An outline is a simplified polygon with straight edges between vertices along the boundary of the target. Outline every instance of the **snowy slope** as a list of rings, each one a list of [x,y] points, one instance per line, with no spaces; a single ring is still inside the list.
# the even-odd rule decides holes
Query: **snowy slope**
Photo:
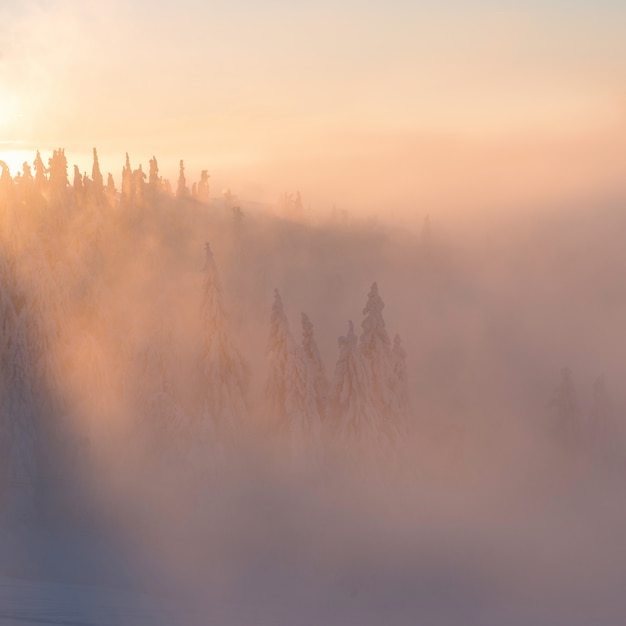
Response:
[[[40,626],[44,624],[68,626],[138,626],[146,625],[155,626],[180,623],[164,610],[156,599],[143,594],[116,589],[78,585],[67,585],[50,582],[20,580],[13,578],[0,578],[0,625],[5,626]]]

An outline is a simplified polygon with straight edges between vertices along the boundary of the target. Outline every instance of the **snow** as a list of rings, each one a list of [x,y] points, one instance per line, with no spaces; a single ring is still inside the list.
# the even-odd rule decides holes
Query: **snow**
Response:
[[[34,581],[0,577],[0,625],[5,626],[41,626],[45,624],[63,626],[169,626],[180,623],[177,619],[173,622],[173,616],[161,606],[158,600],[147,595],[123,590],[74,584],[63,584],[45,581]]]

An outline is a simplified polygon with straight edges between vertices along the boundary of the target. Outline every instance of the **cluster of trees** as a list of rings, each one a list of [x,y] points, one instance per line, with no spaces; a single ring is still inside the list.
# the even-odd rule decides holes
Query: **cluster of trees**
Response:
[[[200,175],[200,180],[189,188],[187,184],[183,159],[179,164],[179,175],[175,191],[169,180],[159,175],[159,169],[156,157],[150,159],[148,176],[140,163],[135,170],[131,165],[128,152],[121,176],[121,190],[117,191],[112,173],[108,173],[106,185],[100,167],[97,151],[94,147],[91,177],[85,172],[81,173],[77,165],[73,165],[73,179],[70,186],[68,174],[68,164],[64,149],[55,150],[46,167],[38,150],[32,167],[25,161],[21,172],[12,177],[7,164],[0,160],[0,197],[6,203],[16,200],[25,204],[44,198],[55,206],[73,200],[75,205],[83,207],[90,205],[114,207],[118,205],[122,207],[144,207],[148,201],[153,201],[159,196],[182,199],[189,198],[204,202],[209,202],[209,175],[207,170],[203,170]]]
[[[329,382],[309,317],[302,313],[302,341],[293,338],[278,289],[271,309],[265,393],[254,395],[251,385],[251,370],[238,342],[211,246],[206,242],[201,298],[184,306],[199,309],[198,325],[184,330],[195,337],[193,349],[182,356],[167,312],[180,303],[160,300],[148,305],[133,292],[125,318],[116,317],[115,306],[128,295],[117,291],[127,269],[140,265],[146,282],[159,286],[159,259],[140,258],[152,234],[145,231],[150,227],[166,238],[173,213],[167,210],[189,197],[206,203],[209,199],[209,174],[203,170],[199,182],[188,189],[182,160],[176,192],[159,175],[156,158],[151,159],[148,177],[140,166],[133,170],[127,154],[119,192],[110,173],[105,180],[94,148],[91,177],[74,166],[74,179],[70,185],[65,151],[55,150],[46,167],[38,151],[32,169],[26,162],[21,173],[13,177],[3,162],[0,184],[0,495],[8,482],[34,486],[58,470],[60,458],[68,467],[92,454],[123,404],[128,424],[123,436],[149,437],[167,458],[196,449],[200,458],[210,456],[213,449],[236,444],[242,432],[287,439],[299,450],[309,445],[323,451],[325,442],[392,449],[407,431],[409,413],[406,356],[398,336],[390,340],[383,317],[384,305],[375,282],[368,296],[359,338],[350,321],[347,334],[339,339],[339,356],[334,375]],[[162,327],[147,339],[143,327],[133,332],[133,318],[146,314],[151,325],[157,320]],[[142,212],[123,210],[155,206],[152,221]]]
[[[313,324],[305,313],[301,314],[302,334],[299,344],[293,337],[279,290],[275,290],[271,312],[268,348],[268,370],[265,388],[268,431],[286,434],[298,450],[310,443],[320,443],[326,434],[335,441],[362,442],[370,446],[387,448],[396,445],[407,431],[409,410],[406,356],[398,334],[391,343],[382,314],[384,304],[378,292],[377,283],[373,283],[367,299],[360,338],[354,333],[353,322],[349,322],[347,335],[338,339],[340,352],[333,380],[330,384],[315,338]],[[211,248],[208,242],[205,246],[206,254],[203,310],[204,382],[205,422],[217,428],[221,437],[229,438],[250,419],[247,406],[249,370],[229,331],[222,288]]]
[[[288,430],[296,441],[310,437],[319,438],[323,426],[336,437],[386,447],[395,445],[408,428],[408,398],[406,354],[397,334],[392,344],[386,329],[382,313],[384,304],[378,293],[377,283],[373,283],[367,298],[361,335],[357,338],[352,321],[348,321],[348,334],[339,338],[339,355],[332,384],[328,383],[313,331],[313,325],[306,314],[302,312],[302,337],[300,345],[296,343],[291,333],[280,294],[276,289],[272,311],[269,346],[270,362],[267,390],[272,415],[278,426]]]
[[[380,259],[374,256],[380,239],[341,229],[314,240],[313,229],[291,227],[288,220],[264,221],[244,216],[230,191],[223,204],[210,203],[208,171],[189,189],[182,160],[175,189],[159,175],[158,162],[151,158],[147,175],[126,158],[119,191],[110,175],[103,177],[95,149],[90,176],[75,168],[71,184],[64,150],[55,150],[46,167],[40,154],[14,177],[0,161],[0,495],[8,482],[33,486],[81,460],[96,458],[106,437],[108,450],[115,449],[115,441],[138,441],[169,459],[194,458],[203,464],[252,437],[290,441],[288,448],[298,454],[307,448],[330,453],[339,445],[339,455],[367,448],[389,458],[405,439],[411,423],[405,350],[399,337],[388,335],[377,282],[371,284],[360,325],[350,322],[339,342],[334,372],[325,367],[311,318],[302,313],[300,332],[292,332],[279,290],[269,308],[269,329],[257,319],[277,282],[287,303],[303,291],[299,272],[314,259],[314,274],[327,274],[325,303],[350,284],[343,274],[346,241],[358,250],[355,274],[376,273]],[[612,436],[603,384],[596,384],[590,418],[581,415],[570,373],[566,370],[553,400],[555,440],[574,457],[590,446],[599,451]],[[431,256],[432,240],[428,217],[422,235],[419,260]],[[298,193],[282,198],[284,209],[297,213],[304,209]],[[454,383],[447,370],[439,383],[434,377],[424,385],[440,385],[444,395]],[[432,301],[454,288],[432,280]],[[331,317],[319,309],[314,313],[326,327]],[[227,279],[228,289],[223,286],[214,250]],[[298,259],[300,241],[312,247]],[[256,353],[257,343],[265,346],[265,362]],[[202,243],[206,238],[204,267],[200,272]]]

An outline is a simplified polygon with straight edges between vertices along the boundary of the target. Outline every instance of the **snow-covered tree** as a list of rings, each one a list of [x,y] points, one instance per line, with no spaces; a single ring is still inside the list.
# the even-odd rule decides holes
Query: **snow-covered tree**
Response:
[[[149,162],[149,172],[147,186],[147,194],[151,200],[154,200],[163,188],[163,183],[159,173],[158,163],[156,158],[154,155]]]
[[[34,180],[36,189],[38,193],[43,193],[43,192],[47,185],[47,176],[46,178],[47,171],[40,154],[38,149],[33,165],[34,165],[35,175]]]
[[[84,194],[83,183],[83,178],[81,174],[77,165],[74,165],[73,168],[74,172],[73,181],[73,186],[74,200],[77,206],[81,206],[83,203]]]
[[[372,390],[368,368],[361,350],[359,350],[358,341],[354,330],[352,321],[349,321],[347,334],[339,338],[338,343],[340,352],[335,371],[331,400],[333,426],[337,436],[344,440],[352,440],[375,446],[384,440],[384,433],[381,422],[381,417],[376,405]]]
[[[33,377],[26,339],[24,317],[20,314],[16,320],[14,331],[9,344],[7,370],[7,388],[4,402],[3,411],[10,424],[9,428],[11,444],[10,461],[12,481],[23,484],[33,484],[38,478],[37,443],[37,434],[35,414],[35,406],[32,387]]]
[[[69,184],[67,170],[67,159],[65,155],[64,149],[53,150],[53,155],[49,160],[49,185],[51,200],[56,207],[62,206],[67,196],[67,188]]]
[[[323,368],[313,335],[313,328],[307,316],[303,314],[303,345],[296,345],[291,334],[279,292],[276,289],[270,324],[269,355],[269,368],[266,389],[272,425],[278,431],[288,435],[296,450],[301,451],[308,443],[317,441],[321,430],[322,413],[325,409],[325,384]]]
[[[308,371],[307,380],[307,386],[309,389],[307,402],[313,402],[316,408],[316,413],[322,421],[325,417],[328,400],[329,386],[324,367],[314,336],[313,325],[306,314],[302,312],[302,347],[306,359]]]
[[[105,194],[108,206],[111,209],[115,208],[116,202],[116,198],[117,194],[115,186],[113,177],[111,173],[108,173],[107,184],[105,191]]]
[[[92,192],[93,200],[98,207],[104,204],[105,197],[104,192],[104,182],[102,174],[100,170],[97,149],[93,147],[93,154],[92,177],[91,176],[92,184],[91,188]]]
[[[294,365],[294,358],[295,346],[284,311],[283,303],[279,291],[275,289],[270,321],[270,330],[268,346],[268,358],[269,362],[266,392],[271,421],[275,428],[289,430],[288,420],[291,407],[290,390],[287,382]]]
[[[140,208],[143,208],[145,203],[145,184],[146,174],[143,172],[141,163],[138,168],[133,172],[133,185],[134,191],[135,205]]]
[[[205,261],[202,310],[203,316],[203,379],[206,414],[217,428],[218,434],[228,436],[240,428],[247,416],[246,400],[249,381],[249,369],[232,339],[225,308],[223,292],[211,247],[207,241],[205,245]]]
[[[200,180],[197,187],[197,198],[199,202],[208,203],[209,199],[209,175],[207,170],[202,170]]]
[[[179,199],[183,199],[189,197],[189,191],[186,185],[186,180],[184,172],[184,164],[183,160],[180,160],[179,167],[179,176],[177,186],[176,197]]]
[[[133,205],[134,201],[134,186],[133,173],[128,153],[126,153],[126,161],[122,171],[121,203],[122,207],[129,207]]]
[[[14,194],[14,189],[13,180],[11,176],[9,167],[4,161],[0,161],[0,207],[10,206],[12,202]]]
[[[23,162],[23,171],[18,184],[18,193],[19,199],[22,204],[28,204],[32,199],[32,194],[34,187],[34,181],[30,167],[27,162]]]
[[[403,352],[399,344],[394,357],[382,313],[385,306],[378,292],[377,282],[373,282],[368,296],[366,306],[363,312],[365,317],[362,323],[362,330],[359,345],[369,376],[373,400],[382,420],[387,424],[386,429],[390,432],[395,432],[403,429],[406,418],[406,403],[407,399],[406,386],[406,371]],[[404,383],[398,376],[405,377]]]

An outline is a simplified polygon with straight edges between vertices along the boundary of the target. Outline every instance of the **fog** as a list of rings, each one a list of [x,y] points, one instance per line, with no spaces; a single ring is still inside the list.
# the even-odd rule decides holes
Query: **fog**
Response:
[[[0,187],[2,346],[2,420],[0,424],[0,620],[136,624],[616,624],[626,616],[621,584],[626,563],[624,479],[626,452],[624,373],[626,358],[619,336],[626,311],[623,185],[604,186],[604,193],[580,193],[576,202],[545,196],[523,210],[473,212],[471,218],[425,208],[401,219],[381,200],[376,212],[310,207],[306,193],[289,192],[278,199],[249,199],[236,188],[203,187],[199,171],[188,166],[165,181],[152,164],[133,160],[112,188],[98,161],[71,176],[72,155],[60,150],[21,172],[4,166]],[[301,311],[314,327],[302,342]]]

